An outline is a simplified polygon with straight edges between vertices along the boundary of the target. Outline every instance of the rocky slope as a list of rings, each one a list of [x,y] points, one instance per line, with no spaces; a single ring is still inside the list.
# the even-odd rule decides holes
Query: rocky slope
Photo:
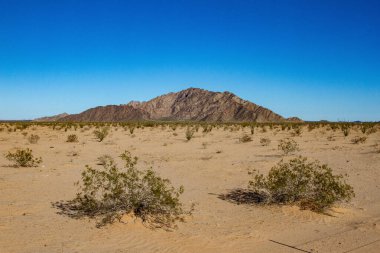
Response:
[[[264,122],[275,122],[286,121],[286,119],[270,110],[240,98],[229,92],[213,92],[196,88],[190,88],[179,92],[163,95],[146,102],[139,102],[133,101],[126,105],[112,105],[93,108],[78,114],[65,116],[58,121],[99,122],[115,122],[126,121],[149,120],[186,121],[228,122],[241,122],[245,121]]]
[[[34,121],[41,122],[52,122],[57,121],[65,117],[69,116],[69,114],[65,113],[61,113],[63,114],[60,114],[48,117],[44,117],[35,119]]]

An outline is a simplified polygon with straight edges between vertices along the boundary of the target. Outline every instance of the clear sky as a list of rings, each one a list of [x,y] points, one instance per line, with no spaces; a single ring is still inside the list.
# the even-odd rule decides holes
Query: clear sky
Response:
[[[229,0],[118,0],[0,0],[0,119],[28,119],[65,112],[77,113],[94,106],[112,104],[124,104],[132,100],[147,100],[161,94],[190,87],[196,87],[219,91],[230,91],[241,97],[268,108],[286,117],[297,116],[307,120],[351,120],[380,121],[380,0]]]

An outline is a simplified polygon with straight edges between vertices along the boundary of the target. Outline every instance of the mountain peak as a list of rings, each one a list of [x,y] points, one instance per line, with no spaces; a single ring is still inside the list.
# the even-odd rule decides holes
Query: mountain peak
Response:
[[[58,119],[61,121],[89,121],[100,122],[109,121],[111,122],[137,120],[159,120],[182,121],[228,122],[275,122],[286,121],[286,119],[270,110],[243,99],[228,91],[222,92],[215,92],[197,88],[192,87],[178,92],[162,95],[145,102],[132,101],[125,105],[113,105],[93,108],[78,114],[68,116]]]

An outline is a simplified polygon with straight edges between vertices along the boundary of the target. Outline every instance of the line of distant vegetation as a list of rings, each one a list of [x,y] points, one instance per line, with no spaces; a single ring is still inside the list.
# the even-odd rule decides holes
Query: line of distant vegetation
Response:
[[[344,131],[354,126],[360,127],[364,133],[368,129],[372,128],[379,125],[380,127],[380,122],[330,122],[326,121],[310,122],[275,122],[271,123],[245,122],[209,122],[177,121],[140,121],[118,122],[47,122],[25,121],[0,121],[0,124],[13,126],[16,129],[25,129],[32,126],[46,126],[54,128],[56,127],[68,129],[72,128],[76,129],[85,127],[86,126],[103,127],[107,126],[112,127],[131,127],[136,128],[151,127],[168,126],[172,128],[181,127],[206,126],[215,127],[232,126],[249,127],[254,128],[258,127],[271,129],[278,126],[282,130],[287,130],[296,129],[306,126],[310,131],[314,129],[328,126],[333,130],[339,129]]]

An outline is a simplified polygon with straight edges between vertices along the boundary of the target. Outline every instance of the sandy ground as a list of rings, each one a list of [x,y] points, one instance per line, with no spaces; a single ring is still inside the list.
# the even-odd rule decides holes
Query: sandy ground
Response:
[[[190,142],[185,142],[185,128],[177,128],[175,137],[171,129],[154,128],[136,129],[133,136],[121,128],[112,130],[110,135],[101,143],[94,140],[92,130],[62,131],[39,126],[25,130],[30,134],[38,134],[41,138],[37,144],[30,144],[20,132],[0,132],[0,253],[24,252],[187,252],[380,252],[380,156],[375,145],[380,143],[380,131],[370,135],[364,144],[352,144],[351,140],[355,135],[362,136],[361,132],[352,130],[348,137],[344,137],[341,131],[334,132],[323,129],[316,129],[310,132],[305,127],[301,136],[293,138],[299,143],[301,149],[297,154],[328,163],[336,173],[348,173],[348,182],[354,186],[356,197],[351,203],[337,206],[328,215],[318,214],[291,206],[273,206],[239,205],[223,200],[219,196],[237,188],[246,188],[249,179],[247,171],[254,168],[266,172],[282,158],[281,152],[277,150],[278,140],[290,136],[289,132],[281,131],[277,133],[269,130],[264,133],[256,130],[251,143],[239,143],[238,139],[244,132],[249,133],[248,128],[234,132],[216,129],[205,135],[200,130]],[[186,206],[196,202],[195,214],[173,232],[148,229],[139,222],[117,223],[98,230],[94,221],[85,219],[77,220],[57,214],[58,210],[52,207],[51,202],[73,199],[77,189],[72,183],[80,179],[80,174],[86,164],[96,166],[96,158],[104,154],[109,154],[115,157],[127,149],[140,158],[138,168],[153,167],[162,176],[169,178],[175,186],[183,185],[185,189],[182,199]],[[17,147],[33,149],[34,154],[43,158],[43,163],[37,168],[12,168],[2,154]],[[68,134],[78,134],[79,143],[65,143]],[[263,137],[271,138],[270,146],[261,146],[259,140]],[[326,138],[332,135],[336,140],[330,141]]]

